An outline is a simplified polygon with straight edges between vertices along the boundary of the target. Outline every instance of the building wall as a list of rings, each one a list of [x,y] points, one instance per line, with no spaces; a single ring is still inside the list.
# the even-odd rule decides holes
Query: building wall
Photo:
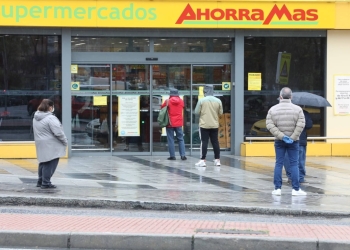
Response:
[[[334,108],[334,75],[350,75],[349,59],[350,55],[350,30],[329,30],[327,36],[327,99],[331,104]],[[333,108],[327,108],[326,135],[329,137],[350,137],[350,132],[349,128],[350,120],[350,116],[343,116],[335,115]],[[334,142],[336,141],[341,143],[350,142],[350,138],[349,140],[331,140]]]

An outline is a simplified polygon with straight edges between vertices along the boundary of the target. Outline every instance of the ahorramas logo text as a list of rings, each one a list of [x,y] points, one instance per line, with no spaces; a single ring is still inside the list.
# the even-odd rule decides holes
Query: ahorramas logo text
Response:
[[[237,9],[233,8],[223,9],[219,8],[211,9],[207,8],[203,9],[201,8],[193,9],[189,3],[185,8],[176,22],[176,24],[184,24],[188,21],[249,21],[260,21],[264,25],[270,25],[272,21],[276,17],[280,20],[284,18],[291,22],[313,22],[318,21],[318,9],[303,9],[299,8],[293,9],[289,9],[285,3],[279,8],[276,3],[268,13],[263,10],[258,8],[248,9],[241,8]]]

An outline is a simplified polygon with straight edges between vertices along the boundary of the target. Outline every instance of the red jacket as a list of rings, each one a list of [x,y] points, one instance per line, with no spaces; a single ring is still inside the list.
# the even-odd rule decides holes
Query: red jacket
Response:
[[[170,120],[171,125],[166,126],[169,127],[182,127],[183,125],[183,115],[184,103],[182,99],[178,96],[170,96],[170,98],[166,100],[165,101],[162,105],[161,108],[162,108],[167,105],[166,104],[167,100],[169,100],[168,105],[168,112]]]

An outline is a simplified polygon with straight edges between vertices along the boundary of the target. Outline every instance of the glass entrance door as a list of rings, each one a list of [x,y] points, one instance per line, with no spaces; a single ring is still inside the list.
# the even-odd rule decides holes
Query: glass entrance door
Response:
[[[194,155],[199,154],[200,147],[199,124],[199,116],[194,113],[198,100],[204,97],[203,92],[204,85],[211,84],[214,86],[214,95],[222,101],[224,115],[221,116],[219,122],[219,139],[220,149],[223,151],[229,151],[231,147],[231,108],[231,64],[227,65],[193,65],[192,70],[192,82],[191,86],[192,98],[192,104],[191,108],[192,120],[191,132],[192,140],[191,153]],[[210,141],[209,143],[208,149],[212,149]]]
[[[110,139],[109,135],[111,130],[111,122],[109,109],[110,97],[110,65],[72,65],[71,80],[71,103],[72,111],[71,115],[72,143],[72,150],[101,150],[106,151],[110,150]]]

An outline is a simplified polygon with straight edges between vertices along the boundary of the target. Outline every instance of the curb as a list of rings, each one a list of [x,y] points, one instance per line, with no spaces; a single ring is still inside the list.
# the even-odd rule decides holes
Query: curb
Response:
[[[254,237],[216,236],[180,235],[169,235],[119,234],[97,233],[54,233],[21,231],[17,232],[11,231],[0,231],[0,246],[7,247],[29,247],[38,248],[42,247],[76,249],[104,249],[127,250],[161,250],[165,249],[170,250],[210,250],[214,249],[227,250],[235,249],[246,250],[259,250],[263,249],[276,250],[284,249],[303,250],[350,249],[350,241],[338,242],[340,241],[324,241],[316,239],[302,239]]]
[[[66,207],[93,208],[97,208],[131,210],[135,209],[144,210],[165,210],[170,211],[217,212],[242,213],[249,214],[280,215],[306,216],[313,217],[317,216],[328,217],[350,217],[350,212],[332,212],[312,210],[278,208],[253,207],[246,206],[232,206],[210,205],[192,204],[170,203],[153,202],[133,201],[104,200],[90,199],[57,198],[35,197],[26,197],[6,196],[4,197],[0,197],[0,206],[33,206]]]

